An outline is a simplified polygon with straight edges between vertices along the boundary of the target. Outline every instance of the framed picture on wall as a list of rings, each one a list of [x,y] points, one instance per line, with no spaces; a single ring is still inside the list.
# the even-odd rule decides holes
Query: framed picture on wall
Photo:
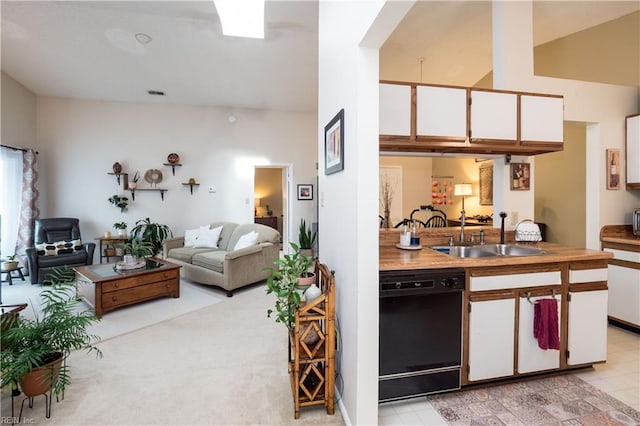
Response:
[[[479,167],[479,205],[493,205],[493,163],[484,164]]]
[[[298,184],[297,187],[297,199],[300,200],[313,200],[313,185],[311,184]]]
[[[620,149],[606,149],[606,175],[607,189],[612,190],[616,190],[621,189],[620,174]]]
[[[338,112],[338,113],[325,127],[325,175],[327,175],[340,171],[344,169],[344,108]]]
[[[530,190],[530,163],[510,163],[510,170],[511,179],[510,190]]]

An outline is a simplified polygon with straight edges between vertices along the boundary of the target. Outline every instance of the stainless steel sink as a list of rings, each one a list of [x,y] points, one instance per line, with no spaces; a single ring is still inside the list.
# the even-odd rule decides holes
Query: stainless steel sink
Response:
[[[431,247],[433,250],[456,257],[463,258],[476,258],[487,257],[508,256],[512,257],[517,256],[527,256],[540,255],[545,253],[544,250],[535,247],[531,247],[509,244],[488,244],[486,245],[464,246],[439,246]]]

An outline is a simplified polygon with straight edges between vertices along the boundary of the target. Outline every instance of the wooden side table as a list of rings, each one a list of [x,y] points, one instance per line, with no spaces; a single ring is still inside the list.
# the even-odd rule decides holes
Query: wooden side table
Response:
[[[121,245],[125,243],[129,240],[127,236],[121,237],[117,236],[113,236],[108,238],[104,237],[97,237],[94,239],[99,241],[99,247],[100,263],[103,263],[103,258],[106,259],[106,263],[109,263],[110,258],[115,258],[120,259],[124,256],[116,256],[114,252],[114,254],[107,254],[106,250],[115,250],[116,246]]]
[[[6,269],[5,269],[4,265],[0,271],[2,274],[6,274],[6,279],[3,279],[2,282],[9,282],[9,285],[12,285],[12,273],[17,271],[22,281],[25,281],[24,274],[23,276],[22,270],[23,266],[18,266],[11,268]]]

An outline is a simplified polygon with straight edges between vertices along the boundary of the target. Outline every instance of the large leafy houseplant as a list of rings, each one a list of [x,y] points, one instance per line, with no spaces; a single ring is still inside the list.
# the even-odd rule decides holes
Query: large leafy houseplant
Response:
[[[99,320],[91,310],[78,311],[77,306],[80,302],[77,297],[73,276],[68,267],[55,268],[50,275],[51,284],[41,292],[41,312],[34,311],[34,319],[18,316],[11,317],[9,321],[3,321],[1,363],[2,378],[1,385],[14,387],[19,383],[27,396],[36,396],[28,393],[25,377],[45,366],[37,387],[44,385],[58,395],[71,383],[70,372],[67,363],[62,361],[74,350],[83,350],[89,352],[95,352],[97,357],[102,357],[102,352],[94,345],[100,338],[88,332],[88,327]],[[50,366],[51,361],[58,361],[57,367]]]
[[[135,227],[131,231],[131,238],[143,242],[149,243],[151,246],[151,255],[155,256],[162,251],[162,244],[165,239],[174,236],[167,225],[151,222],[149,218],[137,220]]]
[[[281,258],[273,262],[278,268],[269,268],[271,273],[267,280],[266,289],[266,294],[273,294],[276,298],[274,309],[267,309],[267,316],[270,317],[275,313],[275,321],[284,324],[289,330],[293,330],[295,319],[295,309],[301,305],[302,297],[302,292],[299,285],[300,279],[314,274],[307,271],[313,264],[312,258],[301,254],[299,246],[291,242],[291,246],[294,250],[292,254],[286,254]]]

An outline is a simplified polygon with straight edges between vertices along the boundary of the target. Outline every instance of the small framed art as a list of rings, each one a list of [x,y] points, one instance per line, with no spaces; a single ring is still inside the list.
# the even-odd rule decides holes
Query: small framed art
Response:
[[[513,190],[530,190],[530,163],[510,163],[511,180],[510,189]]]
[[[606,149],[606,155],[607,159],[606,160],[607,189],[612,190],[616,190],[621,189],[620,176],[620,149]]]
[[[338,112],[338,113],[325,127],[325,175],[327,175],[340,171],[344,169],[344,108]]]
[[[311,184],[298,184],[297,187],[297,199],[300,200],[313,200],[313,185]]]

